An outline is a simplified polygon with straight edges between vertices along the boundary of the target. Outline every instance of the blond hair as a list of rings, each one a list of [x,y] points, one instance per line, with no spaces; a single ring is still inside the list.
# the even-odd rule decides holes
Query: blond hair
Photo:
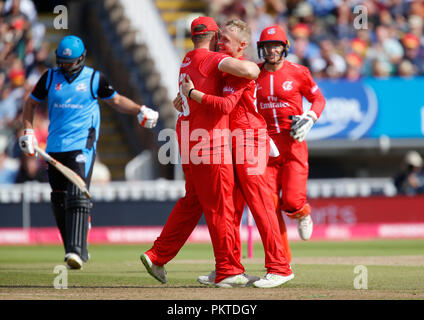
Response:
[[[237,31],[239,35],[239,39],[240,41],[244,41],[248,44],[250,43],[251,39],[251,29],[246,22],[243,21],[238,19],[234,19],[227,22],[226,21],[225,27],[229,28],[228,29]]]

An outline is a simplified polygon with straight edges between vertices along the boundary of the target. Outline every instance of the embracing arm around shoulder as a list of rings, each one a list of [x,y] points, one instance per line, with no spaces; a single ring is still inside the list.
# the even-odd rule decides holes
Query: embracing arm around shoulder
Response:
[[[226,58],[220,62],[218,67],[220,71],[225,72],[238,77],[254,80],[259,76],[260,70],[257,64],[253,62],[246,60],[241,60],[233,58]]]
[[[204,94],[202,91],[195,89],[194,84],[188,74],[182,84],[182,93],[189,99],[193,100],[206,106],[216,111],[220,112],[224,114],[229,114],[237,104],[241,97],[245,88],[240,89],[233,94],[226,96],[227,97],[216,96],[208,94]]]

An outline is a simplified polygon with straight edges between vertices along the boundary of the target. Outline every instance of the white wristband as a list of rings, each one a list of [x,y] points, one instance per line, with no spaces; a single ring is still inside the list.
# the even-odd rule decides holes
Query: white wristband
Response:
[[[314,121],[315,122],[316,122],[318,118],[315,112],[311,110],[310,109],[307,113],[307,115],[309,115]]]

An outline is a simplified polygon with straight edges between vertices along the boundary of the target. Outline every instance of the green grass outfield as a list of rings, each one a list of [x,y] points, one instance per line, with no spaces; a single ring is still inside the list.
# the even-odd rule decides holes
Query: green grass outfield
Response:
[[[53,272],[57,265],[64,265],[63,258],[64,254],[62,246],[0,246],[0,299],[170,299],[215,299],[215,292],[220,292],[219,299],[237,299],[231,294],[232,290],[238,290],[237,298],[250,299],[424,299],[424,239],[415,240],[390,240],[331,242],[312,241],[308,242],[292,241],[291,246],[293,255],[292,268],[295,274],[295,279],[278,288],[268,289],[245,288],[225,290],[211,287],[206,289],[195,281],[199,274],[208,274],[214,267],[211,244],[186,244],[174,260],[166,265],[168,280],[167,285],[162,285],[148,275],[139,259],[140,254],[152,245],[90,245],[91,259],[81,271],[72,270],[68,271],[68,290],[57,290],[52,287],[57,274]],[[259,276],[265,275],[264,262],[264,252],[260,243],[255,243],[253,259],[242,258],[247,273]],[[367,269],[368,290],[356,290],[353,285],[356,275],[353,268],[358,265],[364,265]]]

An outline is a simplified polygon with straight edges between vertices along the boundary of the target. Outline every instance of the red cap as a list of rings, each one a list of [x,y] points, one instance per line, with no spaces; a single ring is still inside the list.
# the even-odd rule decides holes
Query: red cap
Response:
[[[25,79],[25,71],[22,69],[11,69],[8,74],[10,79],[13,84],[17,85],[21,85],[24,83]]]
[[[295,25],[292,30],[292,33],[294,37],[308,38],[310,34],[310,30],[308,25],[304,23],[299,23]]]
[[[419,47],[420,45],[420,41],[418,37],[415,35],[410,33],[403,36],[405,37],[402,38],[402,42],[406,48],[410,49],[414,49]]]
[[[215,32],[219,30],[219,29],[214,19],[210,17],[204,16],[196,18],[192,21],[191,26],[191,33],[193,36],[196,35],[204,34],[207,32]],[[206,28],[200,31],[194,32],[194,28],[199,25],[204,25]]]
[[[364,56],[367,50],[367,44],[364,40],[357,38],[356,38],[351,41],[351,46],[354,52],[355,52],[363,56]]]
[[[361,67],[362,65],[362,59],[359,54],[352,52],[346,55],[345,59],[348,65],[355,67]]]
[[[24,29],[25,25],[25,20],[22,18],[17,18],[19,19],[15,19],[12,23],[12,27],[17,30],[21,30]]]
[[[260,39],[257,43],[258,47],[262,42],[282,42],[283,44],[287,44],[287,37],[283,29],[277,25],[273,25],[273,26],[268,27],[263,30],[260,36]]]

